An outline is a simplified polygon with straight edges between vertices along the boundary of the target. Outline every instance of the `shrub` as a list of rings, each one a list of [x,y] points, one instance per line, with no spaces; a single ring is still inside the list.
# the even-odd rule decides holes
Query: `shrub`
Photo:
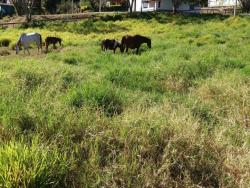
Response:
[[[250,12],[250,0],[238,0],[240,1],[240,5],[243,11],[246,12]]]
[[[0,47],[8,47],[11,42],[11,40],[7,39],[1,39],[0,42]]]
[[[107,21],[117,21],[117,20],[121,21],[123,19],[122,15],[108,15],[100,18],[102,19],[100,20]]]

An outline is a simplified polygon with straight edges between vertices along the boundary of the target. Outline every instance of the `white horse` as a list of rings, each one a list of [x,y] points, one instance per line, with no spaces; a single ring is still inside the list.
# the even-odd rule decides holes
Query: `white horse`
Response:
[[[29,55],[30,54],[29,52],[29,48],[31,43],[36,43],[38,49],[38,53],[39,53],[39,49],[43,50],[42,49],[42,36],[38,33],[22,33],[16,45],[16,54],[18,54],[21,44],[24,48],[24,54],[26,49]]]

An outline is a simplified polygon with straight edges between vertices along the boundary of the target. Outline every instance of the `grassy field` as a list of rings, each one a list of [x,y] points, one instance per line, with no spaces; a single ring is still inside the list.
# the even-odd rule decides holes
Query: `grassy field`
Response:
[[[249,187],[250,183],[250,36],[250,17],[238,17],[170,15],[159,13],[126,18],[117,16],[71,23],[56,22],[48,24],[34,24],[33,26],[0,30],[0,45],[9,46],[0,48],[0,98],[0,187],[173,187]],[[58,36],[63,38],[63,47],[38,55],[36,49],[32,50],[32,56],[24,55],[22,50],[18,56],[12,49],[20,33],[32,31],[40,32],[43,36]],[[145,45],[141,47],[140,55],[135,55],[134,50],[126,54],[107,52],[101,52],[100,41],[105,38],[115,38],[119,40],[126,34],[142,34],[152,38],[152,50]]]

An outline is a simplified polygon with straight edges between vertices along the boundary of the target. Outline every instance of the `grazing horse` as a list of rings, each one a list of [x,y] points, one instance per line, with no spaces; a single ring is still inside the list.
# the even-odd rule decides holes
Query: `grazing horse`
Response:
[[[106,39],[102,41],[101,46],[101,47],[103,51],[107,51],[109,48],[109,50],[113,50],[114,54],[115,53],[117,48],[120,48],[120,50],[123,54],[123,50],[124,51],[121,44],[117,41],[113,39],[114,40]]]
[[[132,49],[136,49],[136,54],[140,53],[139,52],[139,49],[141,45],[141,44],[146,43],[147,43],[148,48],[151,48],[151,39],[148,38],[140,35],[130,36],[131,35],[127,35],[123,37],[122,40],[121,44],[123,49],[127,49],[126,50],[127,53],[129,48]]]
[[[62,46],[61,42],[62,44],[62,39],[57,37],[47,37],[45,40],[46,51],[48,51],[48,48],[50,44],[54,44],[53,45],[54,50],[56,48],[56,44],[59,43],[60,46]]]
[[[29,46],[30,44],[35,42],[37,46],[38,50],[38,54],[39,53],[39,49],[43,50],[42,49],[42,36],[38,33],[22,33],[16,45],[16,54],[18,54],[20,49],[21,44],[24,48],[24,54],[26,49],[29,55],[30,54],[29,51]]]

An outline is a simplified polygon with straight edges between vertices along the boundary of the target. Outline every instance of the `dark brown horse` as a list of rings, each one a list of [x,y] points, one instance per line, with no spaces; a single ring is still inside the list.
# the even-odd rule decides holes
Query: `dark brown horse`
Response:
[[[48,48],[50,44],[54,44],[53,45],[54,50],[56,48],[56,44],[59,43],[60,47],[62,45],[61,42],[62,44],[62,39],[57,37],[47,37],[45,40],[46,51],[48,51]]]
[[[107,51],[109,48],[109,50],[113,50],[114,54],[115,53],[117,48],[120,48],[121,53],[122,52],[124,51],[121,44],[117,41],[113,39],[112,40],[108,39],[104,39],[106,40],[103,40],[101,44],[101,48],[103,51]]]
[[[129,48],[132,49],[136,49],[136,54],[140,53],[139,52],[139,49],[141,45],[141,44],[146,43],[147,43],[148,48],[151,48],[151,39],[150,39],[147,37],[139,35],[132,36],[128,35],[127,35],[123,37],[122,40],[121,44],[123,49],[127,49],[126,50],[127,53]]]

